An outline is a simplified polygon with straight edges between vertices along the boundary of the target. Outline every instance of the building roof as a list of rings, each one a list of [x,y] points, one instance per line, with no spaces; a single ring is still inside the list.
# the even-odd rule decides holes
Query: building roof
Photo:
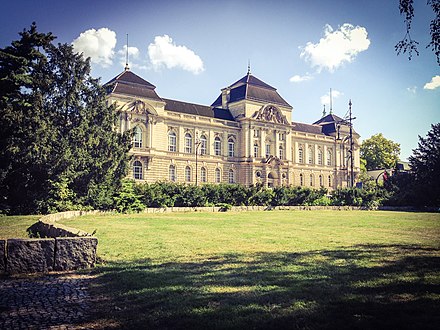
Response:
[[[294,130],[297,131],[306,133],[315,134],[325,135],[321,126],[313,124],[308,124],[296,122],[293,122],[291,123]]]
[[[155,91],[156,86],[155,86],[137,75],[128,70],[126,70],[105,84],[103,85],[107,88],[107,92],[110,93],[126,94],[134,96],[142,97],[155,100],[162,101]]]
[[[228,109],[213,108],[213,107],[196,104],[179,101],[168,99],[163,99],[165,102],[165,110],[194,115],[215,118],[224,120],[235,121]]]
[[[280,96],[275,88],[265,83],[248,72],[245,76],[226,88],[230,90],[229,99],[229,103],[236,102],[242,100],[252,100],[267,103],[275,104],[291,108],[293,108]],[[217,107],[222,106],[222,94],[214,101],[215,102],[211,105]]]

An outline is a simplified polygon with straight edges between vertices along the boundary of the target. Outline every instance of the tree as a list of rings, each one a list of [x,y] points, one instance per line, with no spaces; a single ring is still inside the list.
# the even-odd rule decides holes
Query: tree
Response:
[[[418,147],[413,151],[413,155],[409,158],[411,169],[413,173],[415,182],[415,188],[419,193],[416,195],[421,199],[420,202],[425,205],[434,206],[440,206],[440,123],[431,125],[431,129],[425,138],[419,136],[419,140]]]
[[[29,29],[20,33],[21,39],[12,42],[10,46],[0,50],[0,125],[2,129],[0,135],[0,189],[1,207],[13,213],[24,213],[54,211],[66,208],[76,204],[88,207],[103,208],[110,207],[113,202],[113,196],[126,173],[131,137],[130,133],[122,135],[113,130],[118,116],[115,108],[106,104],[106,92],[97,79],[91,78],[89,60],[74,52],[72,46],[67,44],[53,45],[54,36],[50,33],[46,34],[38,33],[34,22]]]
[[[414,0],[399,0],[399,6],[400,14],[405,16],[406,32],[405,37],[394,46],[399,56],[400,53],[408,53],[409,60],[410,58],[411,60],[413,52],[418,56],[419,52],[417,47],[419,43],[411,38],[410,32],[412,27],[412,21],[414,17],[414,9],[413,4]],[[435,15],[435,16],[430,23],[430,28],[431,42],[425,47],[430,49],[435,53],[438,65],[440,65],[440,0],[427,0],[427,5],[430,5]]]
[[[362,159],[366,161],[366,169],[370,170],[392,168],[396,167],[396,163],[399,159],[400,151],[400,146],[399,144],[387,139],[380,133],[371,137],[363,142],[360,148],[360,155]]]

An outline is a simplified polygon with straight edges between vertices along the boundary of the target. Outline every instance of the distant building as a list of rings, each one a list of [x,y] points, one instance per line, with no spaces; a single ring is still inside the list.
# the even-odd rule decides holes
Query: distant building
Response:
[[[280,96],[275,88],[258,79],[249,72],[242,78],[231,85],[222,89],[220,94],[211,106],[201,105],[162,98],[155,92],[155,86],[127,69],[106,84],[109,102],[113,103],[122,111],[117,129],[121,132],[134,128],[133,148],[131,152],[134,156],[131,166],[130,177],[140,181],[151,182],[164,180],[196,184],[225,182],[252,185],[259,183],[269,187],[284,185],[306,186],[315,188],[324,187],[331,189],[350,185],[349,128],[341,118],[332,114],[325,116],[313,124],[290,122],[292,107]],[[359,134],[353,132],[354,158],[353,163],[355,178],[359,173]]]

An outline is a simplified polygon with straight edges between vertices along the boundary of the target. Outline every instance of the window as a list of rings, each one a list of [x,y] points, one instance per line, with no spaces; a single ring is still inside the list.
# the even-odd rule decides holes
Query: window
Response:
[[[283,146],[279,146],[279,157],[280,159],[284,159],[284,150]]]
[[[314,179],[312,174],[310,174],[310,186],[313,186],[314,184]]]
[[[300,175],[300,185],[303,186],[304,184],[304,178],[302,172]]]
[[[257,129],[255,129],[254,132],[254,137],[259,137],[260,135],[260,131]]]
[[[216,183],[220,183],[221,181],[221,170],[218,168],[216,168],[215,171],[215,181]]]
[[[332,164],[332,151],[333,150],[329,149],[327,151],[327,166],[331,166]]]
[[[254,146],[254,158],[260,157],[259,156],[259,147],[258,143],[255,143]]]
[[[323,153],[321,148],[318,148],[318,163],[319,165],[323,165]]]
[[[230,169],[228,173],[228,182],[230,183],[234,183],[235,181],[235,174],[233,169]]]
[[[329,187],[332,187],[332,178],[329,174],[328,179],[328,183]]]
[[[321,175],[319,175],[319,183],[320,187],[321,187],[325,186],[323,184],[323,176]]]
[[[133,175],[134,179],[142,180],[143,178],[143,172],[142,163],[139,161],[134,161],[133,166]]]
[[[231,137],[228,141],[228,156],[230,157],[234,157],[235,149],[234,151],[235,147],[235,143],[233,139]]]
[[[308,147],[308,162],[309,164],[313,164],[313,151],[312,147]]]
[[[190,182],[191,180],[191,168],[188,166],[186,166],[185,169],[185,181]]]
[[[200,174],[201,178],[201,182],[206,182],[207,180],[207,172],[205,167],[202,167],[201,170]]]
[[[265,153],[266,158],[267,158],[269,157],[271,153],[270,148],[271,147],[270,144],[266,144],[266,148]]]
[[[185,153],[192,153],[192,135],[190,133],[186,133],[185,136]]]
[[[281,141],[285,141],[285,133],[279,133],[279,140]]]
[[[205,135],[202,135],[200,138],[200,154],[202,155],[206,155],[207,153],[207,139]]]
[[[303,163],[304,161],[304,155],[303,148],[301,145],[298,150],[298,161],[299,163]]]
[[[174,182],[175,180],[176,182],[176,169],[175,165],[170,165],[169,168],[169,180]]]
[[[176,152],[177,150],[177,142],[176,133],[172,131],[169,131],[168,136],[168,150],[171,152]]]
[[[137,148],[141,148],[142,146],[142,129],[138,126],[137,125],[134,129],[134,134],[133,147]]]
[[[221,141],[219,137],[215,137],[214,142],[214,152],[216,156],[220,156],[221,154]]]

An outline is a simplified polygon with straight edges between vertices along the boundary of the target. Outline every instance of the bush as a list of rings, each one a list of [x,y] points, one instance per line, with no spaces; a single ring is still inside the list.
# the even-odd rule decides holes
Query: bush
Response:
[[[135,193],[135,182],[130,180],[123,180],[121,189],[114,198],[117,211],[124,213],[140,212],[146,207],[141,201],[141,196]]]

